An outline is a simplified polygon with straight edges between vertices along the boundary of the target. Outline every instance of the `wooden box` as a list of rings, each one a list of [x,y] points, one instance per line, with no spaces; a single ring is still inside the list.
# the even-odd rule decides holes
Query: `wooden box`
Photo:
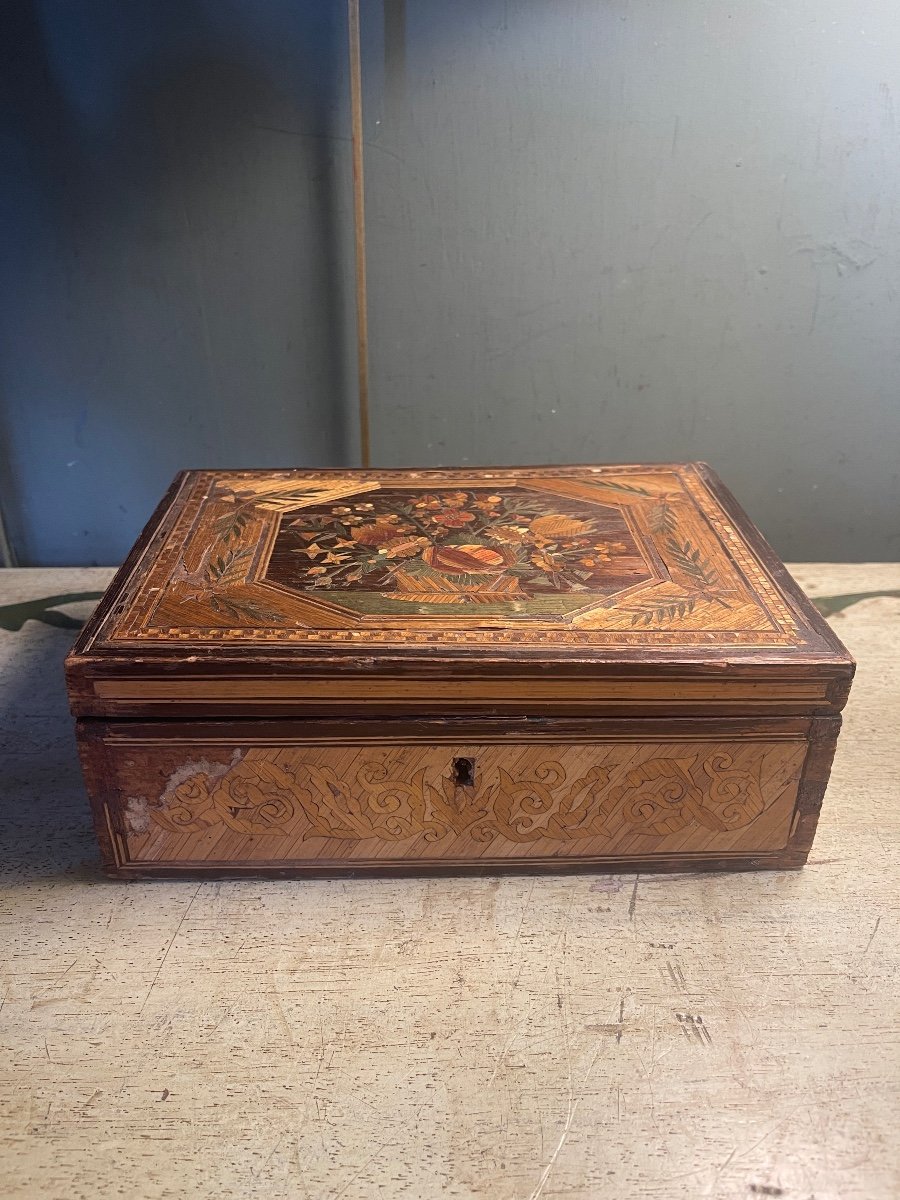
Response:
[[[853,671],[850,657],[708,466],[678,465],[397,471],[189,471],[178,476],[68,658],[66,678],[105,868],[116,876],[593,868],[636,871],[800,867],[810,848]]]

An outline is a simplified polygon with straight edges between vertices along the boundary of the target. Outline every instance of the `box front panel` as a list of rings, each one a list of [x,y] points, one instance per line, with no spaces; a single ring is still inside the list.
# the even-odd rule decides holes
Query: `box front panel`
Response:
[[[648,862],[666,866],[712,856],[726,860],[763,855],[762,866],[788,847],[799,819],[798,796],[809,744],[811,721],[786,719],[661,722],[423,722],[403,730],[376,722],[224,723],[191,727],[84,722],[80,737],[99,828],[114,870],[143,873],[177,868],[271,870],[342,867],[491,865]]]

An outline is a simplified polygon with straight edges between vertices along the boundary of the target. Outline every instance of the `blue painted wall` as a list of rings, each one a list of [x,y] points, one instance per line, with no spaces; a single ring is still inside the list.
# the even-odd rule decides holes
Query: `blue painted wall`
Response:
[[[680,0],[363,0],[372,390],[375,463],[403,464],[706,458],[720,470],[783,555],[795,559],[892,559],[899,553],[900,21],[885,0]],[[122,557],[174,471],[185,465],[327,465],[355,462],[355,380],[344,0],[46,0],[1,5],[3,268],[0,290],[0,498],[23,563],[114,562]]]
[[[0,317],[0,401],[3,433],[2,500],[19,561],[36,565],[119,561],[174,472],[184,465],[335,464],[346,461],[344,301],[348,257],[341,226],[346,216],[346,144],[341,138],[345,47],[341,8],[309,0],[268,0],[264,3],[102,0],[50,0],[2,7],[3,278]]]

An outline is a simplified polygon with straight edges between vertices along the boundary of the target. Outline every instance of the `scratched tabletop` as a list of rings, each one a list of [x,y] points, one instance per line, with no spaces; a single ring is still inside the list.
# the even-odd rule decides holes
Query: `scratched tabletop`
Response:
[[[66,648],[112,573],[104,569],[0,571],[0,685],[4,711],[0,889],[0,1191],[4,1197],[238,1197],[242,1198],[489,1197],[493,1200],[606,1197],[616,1200],[783,1197],[798,1200],[897,1200],[900,1190],[900,565],[801,565],[793,570],[860,662],[811,863],[803,872],[280,882],[110,882],[101,877],[60,674]]]

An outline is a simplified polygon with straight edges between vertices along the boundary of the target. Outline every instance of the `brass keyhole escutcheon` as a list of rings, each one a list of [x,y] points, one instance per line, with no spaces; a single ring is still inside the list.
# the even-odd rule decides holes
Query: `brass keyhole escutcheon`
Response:
[[[458,757],[452,760],[451,769],[451,776],[455,787],[475,788],[475,758]]]

